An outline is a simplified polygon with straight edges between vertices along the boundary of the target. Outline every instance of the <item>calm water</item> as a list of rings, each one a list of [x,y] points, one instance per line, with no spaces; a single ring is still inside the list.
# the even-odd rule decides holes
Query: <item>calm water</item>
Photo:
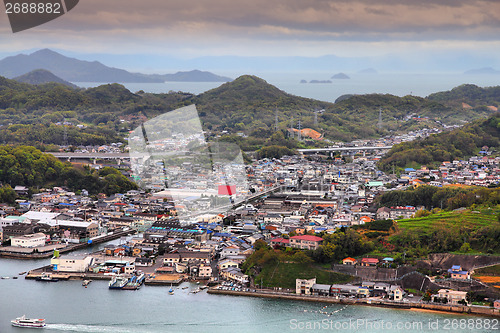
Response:
[[[345,80],[333,80],[328,84],[302,84],[298,82],[303,79],[307,81],[314,80],[326,80],[330,79],[331,74],[311,73],[292,73],[288,74],[278,73],[261,73],[256,75],[264,79],[268,82],[289,93],[299,96],[317,99],[324,101],[334,102],[340,96],[346,94],[367,94],[372,93],[391,94],[399,96],[412,95],[425,97],[432,93],[449,90],[462,84],[469,83],[484,87],[500,85],[500,75],[475,75],[453,74],[347,74],[352,78]],[[165,93],[171,90],[189,92],[196,94],[218,87],[222,83],[212,82],[169,82],[165,83],[128,83],[124,84],[130,91],[135,92],[141,90],[154,93]],[[99,85],[99,83],[76,83],[82,87],[91,87]],[[240,76],[236,73],[233,78]]]
[[[357,306],[328,305],[325,311],[333,314],[329,317],[318,312],[325,304],[215,295],[210,295],[205,292],[189,295],[188,290],[177,289],[174,296],[168,294],[168,287],[157,287],[145,286],[137,291],[108,290],[106,281],[94,281],[87,288],[81,287],[81,281],[64,281],[56,283],[44,283],[20,278],[0,280],[0,332],[25,332],[26,329],[15,328],[10,325],[10,320],[23,314],[28,316],[45,318],[48,324],[45,332],[108,332],[112,333],[201,332],[283,332],[312,331],[316,324],[317,331],[396,332],[406,331],[417,332],[490,332],[494,330],[480,329],[451,329],[453,321],[458,324],[460,320],[473,320],[477,328],[478,322],[484,323],[488,318],[430,313]],[[30,261],[0,260],[0,276],[16,276],[19,272],[46,265],[50,260]],[[447,331],[446,324],[450,327]]]

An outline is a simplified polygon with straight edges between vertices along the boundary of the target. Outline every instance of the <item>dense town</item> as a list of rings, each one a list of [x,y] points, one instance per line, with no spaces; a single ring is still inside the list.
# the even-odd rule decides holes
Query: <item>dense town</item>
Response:
[[[340,228],[348,228],[378,220],[410,218],[422,207],[374,207],[375,196],[388,191],[426,184],[439,187],[455,184],[486,186],[499,183],[499,157],[492,158],[486,146],[479,155],[464,161],[443,162],[439,168],[405,169],[404,173],[387,175],[376,169],[376,163],[385,151],[379,149],[346,151],[339,155],[301,155],[255,161],[244,168],[248,189],[243,200],[233,200],[231,186],[219,182],[198,184],[184,182],[172,190],[184,189],[189,194],[174,200],[168,190],[152,191],[133,190],[108,196],[101,194],[94,201],[84,188],[77,194],[60,187],[45,189],[25,200],[18,200],[17,207],[1,205],[0,236],[4,244],[0,249],[0,255],[13,258],[32,257],[51,257],[51,265],[29,272],[27,277],[48,280],[79,278],[89,281],[93,279],[110,279],[110,288],[138,289],[142,283],[173,286],[185,281],[199,281],[203,286],[216,286],[213,290],[255,292],[267,287],[247,276],[240,266],[253,253],[256,242],[264,242],[273,248],[318,249],[324,240],[320,235],[333,233]],[[337,299],[350,298],[382,299],[395,302],[422,302],[421,298],[404,289],[397,277],[398,266],[391,257],[378,258],[368,257],[353,258],[349,256],[337,264],[338,271],[357,276],[356,284],[318,284],[315,279],[297,279],[295,290],[279,291],[304,295],[326,296]],[[442,287],[436,295],[430,295],[430,301],[455,305],[467,305],[467,292]],[[471,267],[463,268],[459,265],[451,265],[445,273],[450,281],[471,281]],[[102,251],[83,255],[72,255],[71,250],[117,238],[121,239],[119,244],[105,246]],[[390,142],[386,140],[355,142],[342,147],[383,146],[410,139],[398,137]],[[184,165],[177,178],[189,181],[196,166]],[[17,186],[13,189],[21,196],[28,196],[28,188]],[[376,273],[389,268],[393,269],[385,279]],[[356,267],[366,275],[348,270]],[[219,189],[210,192],[208,185]],[[500,308],[500,302],[496,301],[493,306]],[[233,205],[227,205],[229,196]],[[112,153],[118,148],[110,147]]]

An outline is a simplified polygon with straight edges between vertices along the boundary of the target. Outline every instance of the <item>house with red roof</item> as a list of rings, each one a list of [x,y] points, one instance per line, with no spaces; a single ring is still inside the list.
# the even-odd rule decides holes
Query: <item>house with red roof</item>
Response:
[[[290,242],[289,243],[291,247],[295,248],[311,250],[315,250],[318,249],[321,244],[323,240],[321,237],[314,236],[310,235],[301,235],[299,236],[294,236],[290,238]]]
[[[361,266],[377,266],[378,262],[379,264],[379,259],[375,258],[362,258],[361,262]]]
[[[289,239],[287,239],[280,237],[279,237],[272,239],[270,242],[272,247],[276,247],[285,246],[285,247],[289,246]]]
[[[342,260],[342,261],[344,265],[355,265],[357,264],[357,260],[353,258],[349,257],[346,258]]]

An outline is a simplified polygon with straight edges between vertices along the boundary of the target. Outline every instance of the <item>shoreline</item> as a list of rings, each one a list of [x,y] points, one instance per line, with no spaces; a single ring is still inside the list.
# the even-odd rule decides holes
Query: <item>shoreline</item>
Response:
[[[212,288],[208,288],[207,293],[212,294],[268,298],[291,300],[323,303],[327,303],[351,305],[370,306],[405,310],[426,312],[445,313],[458,315],[462,314],[466,315],[470,314],[473,315],[493,317],[500,317],[500,311],[492,308],[480,308],[452,305],[430,304],[425,303],[395,302],[391,302],[379,300],[355,299],[337,298],[326,296],[310,296],[272,292],[257,291],[253,292],[239,291],[223,290]]]

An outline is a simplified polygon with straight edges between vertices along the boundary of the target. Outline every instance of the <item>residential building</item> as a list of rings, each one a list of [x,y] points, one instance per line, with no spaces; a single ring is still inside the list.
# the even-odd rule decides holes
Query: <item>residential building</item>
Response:
[[[318,249],[321,244],[323,240],[321,237],[314,236],[310,235],[302,235],[300,236],[294,236],[290,238],[290,243],[289,243],[291,247],[296,248],[310,250],[314,250]]]
[[[357,264],[357,260],[353,258],[349,257],[346,258],[342,260],[343,265],[355,265]]]
[[[314,284],[316,284],[316,278],[311,278],[313,279],[296,279],[296,294],[302,294],[309,295],[311,294],[311,290]]]
[[[460,305],[459,301],[460,302],[461,302],[467,299],[466,298],[467,292],[463,291],[456,291],[448,289],[440,289],[438,292],[438,297],[442,299],[447,299],[448,303],[448,304],[455,305]]]

